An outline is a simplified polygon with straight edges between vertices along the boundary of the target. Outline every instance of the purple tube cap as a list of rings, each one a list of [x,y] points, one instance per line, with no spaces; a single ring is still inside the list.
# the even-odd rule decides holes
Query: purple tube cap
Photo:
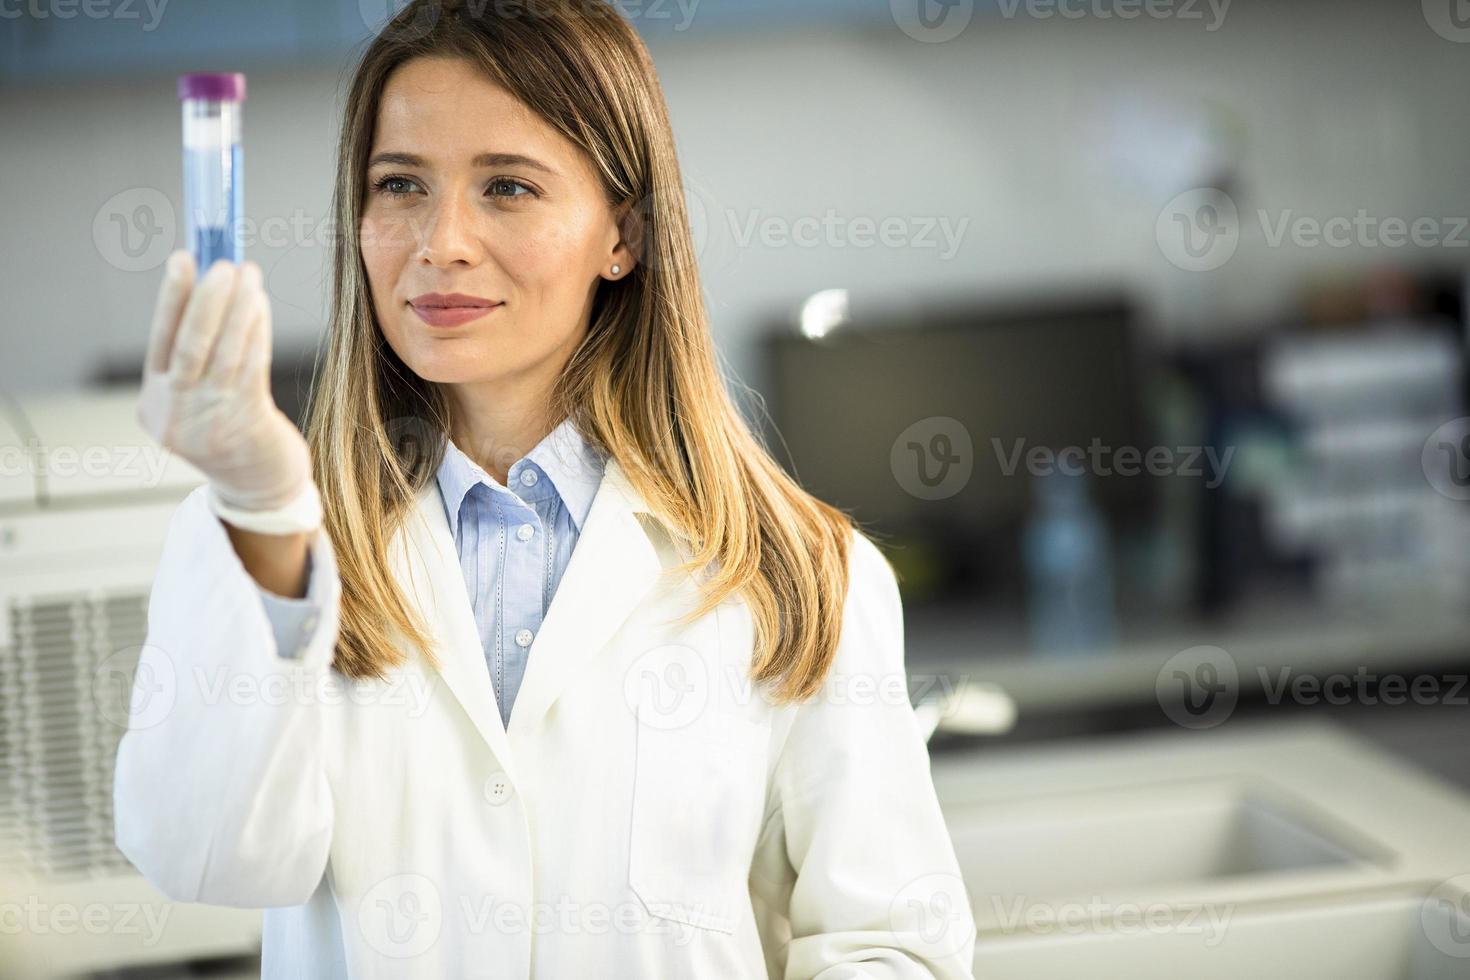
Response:
[[[177,88],[179,100],[196,99],[215,101],[244,101],[246,97],[246,84],[245,75],[241,73],[221,73],[202,72],[179,75]]]

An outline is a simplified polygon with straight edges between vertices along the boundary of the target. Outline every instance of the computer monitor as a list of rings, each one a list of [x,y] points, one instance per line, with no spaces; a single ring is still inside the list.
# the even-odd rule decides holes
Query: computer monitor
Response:
[[[1089,492],[1113,531],[1135,525],[1150,513],[1149,482],[1144,465],[1118,450],[1148,451],[1131,309],[1124,299],[1110,296],[1073,300],[935,309],[907,323],[852,322],[815,341],[784,330],[769,340],[771,447],[808,491],[847,512],[879,536],[922,544],[931,554],[946,556],[946,578],[965,588],[1019,589],[1020,532],[1033,506],[1034,474],[1049,467],[1084,468]],[[1053,456],[1070,446],[1088,453]]]

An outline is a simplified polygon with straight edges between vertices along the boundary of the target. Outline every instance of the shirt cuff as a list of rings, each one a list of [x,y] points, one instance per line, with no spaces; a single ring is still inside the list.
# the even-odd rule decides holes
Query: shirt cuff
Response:
[[[311,554],[307,553],[306,574],[308,583],[307,594],[304,598],[288,598],[277,595],[257,585],[267,617],[274,633],[278,655],[287,658],[296,658],[303,652],[318,622],[321,608],[313,583]]]

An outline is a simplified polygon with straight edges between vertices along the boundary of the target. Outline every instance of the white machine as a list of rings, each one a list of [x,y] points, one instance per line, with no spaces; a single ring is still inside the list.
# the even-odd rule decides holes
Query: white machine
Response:
[[[259,953],[260,912],[168,902],[135,871],[113,844],[112,779],[117,745],[125,728],[133,674],[146,633],[148,596],[169,519],[184,496],[204,480],[199,472],[163,449],[136,423],[137,387],[127,386],[13,399],[0,392],[0,977],[78,977],[96,971]]]

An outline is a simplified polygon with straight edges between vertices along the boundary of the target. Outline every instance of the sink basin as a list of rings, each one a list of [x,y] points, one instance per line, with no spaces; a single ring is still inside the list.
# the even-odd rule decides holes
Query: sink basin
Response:
[[[975,975],[1000,980],[1071,978],[1147,980],[1279,980],[1326,977],[1336,980],[1462,980],[1470,975],[1470,797],[1331,725],[1274,723],[1205,733],[1156,733],[1094,739],[1085,743],[954,754],[934,760],[935,784],[961,864],[977,927]]]
[[[1330,977],[1334,980],[1461,980],[1470,974],[1470,923],[1464,896],[1448,897],[1438,889],[1428,900],[1418,894],[1336,900],[1299,907],[1236,909],[1221,931],[1131,928],[1127,930],[1035,936],[982,935],[977,942],[974,974],[993,980],[1053,980],[1058,977],[1128,978],[1132,980],[1240,980],[1299,980],[1304,977]]]
[[[1031,906],[1092,900],[1121,901],[1125,895],[1160,894],[1162,888],[1188,897],[1192,885],[1246,880],[1262,876],[1339,871],[1355,872],[1392,862],[1393,852],[1301,799],[1258,777],[1225,777],[1044,794],[1013,799],[976,801],[947,807],[947,821],[981,928],[1008,929]]]

